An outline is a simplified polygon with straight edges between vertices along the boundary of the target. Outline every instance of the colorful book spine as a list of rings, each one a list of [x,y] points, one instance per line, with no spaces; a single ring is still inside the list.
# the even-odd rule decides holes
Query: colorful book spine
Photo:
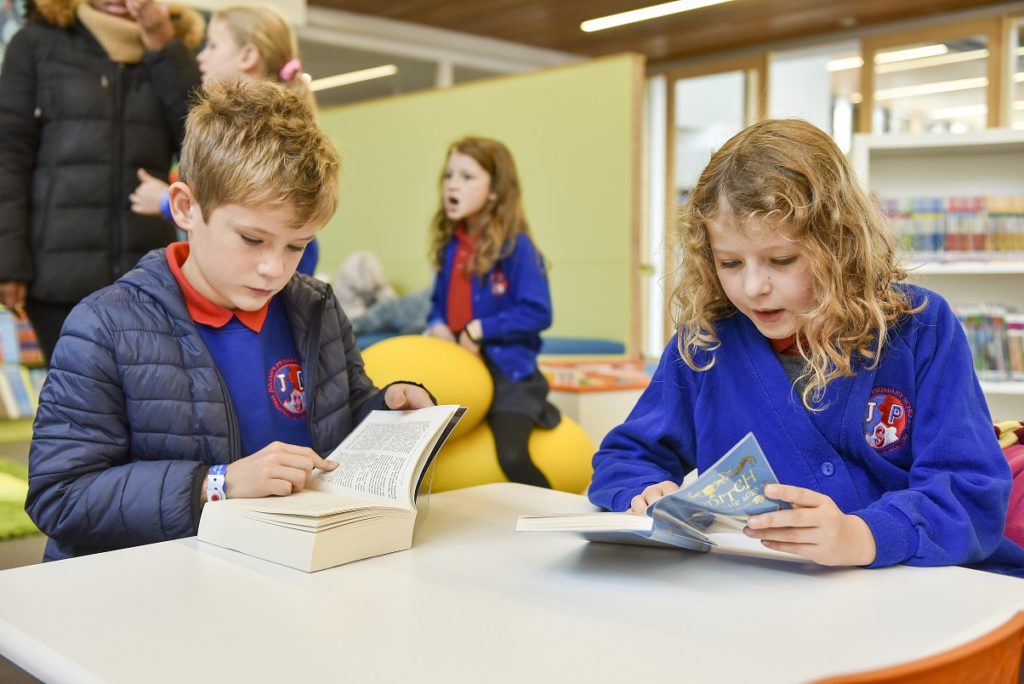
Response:
[[[1019,257],[1024,256],[1024,196],[987,196],[972,196],[882,198],[878,200],[880,208],[890,221],[899,236],[903,249],[930,258],[945,259]]]

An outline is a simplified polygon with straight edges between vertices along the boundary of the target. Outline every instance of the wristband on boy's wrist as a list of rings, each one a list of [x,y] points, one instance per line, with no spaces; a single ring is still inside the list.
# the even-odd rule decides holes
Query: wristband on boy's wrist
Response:
[[[173,222],[174,218],[170,208],[169,199],[169,192],[165,191],[161,196],[160,201],[160,212],[165,219]]]
[[[206,486],[207,502],[223,500],[227,498],[226,493],[226,475],[227,465],[217,465],[211,466],[208,472]]]

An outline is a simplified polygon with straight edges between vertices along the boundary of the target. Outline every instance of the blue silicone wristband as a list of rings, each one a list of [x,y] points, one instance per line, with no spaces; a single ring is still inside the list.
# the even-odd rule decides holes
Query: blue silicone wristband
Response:
[[[173,215],[170,208],[169,199],[169,192],[165,191],[162,195],[160,201],[160,211],[164,218],[169,221],[174,221]]]

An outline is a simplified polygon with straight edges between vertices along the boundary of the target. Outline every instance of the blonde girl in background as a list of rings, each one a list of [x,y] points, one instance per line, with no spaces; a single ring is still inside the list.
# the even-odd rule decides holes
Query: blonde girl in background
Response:
[[[560,422],[559,411],[547,401],[548,384],[536,365],[541,342],[539,333],[551,325],[552,310],[545,262],[532,240],[523,208],[519,181],[513,157],[504,144],[489,138],[466,137],[449,146],[442,173],[440,206],[432,222],[430,254],[437,272],[426,334],[460,344],[483,359],[494,380],[494,398],[487,418],[494,436],[499,464],[510,481],[548,487],[548,480],[531,460],[527,442],[534,426],[552,428]]]
[[[652,380],[625,423],[610,432],[595,457],[590,500],[606,509],[642,513],[655,500],[675,490],[689,469],[705,470],[749,431],[756,435],[781,484],[765,486],[765,496],[792,504],[792,508],[750,517],[744,532],[772,549],[794,553],[822,564],[847,566],[962,565],[1024,577],[1024,549],[1003,535],[1011,483],[1009,467],[997,443],[964,332],[955,314],[938,294],[907,284],[886,222],[859,184],[846,158],[827,133],[799,120],[767,120],[746,128],[715,152],[692,192],[681,221],[681,280],[673,298],[680,322]]]
[[[207,30],[205,46],[197,58],[204,85],[214,82],[224,82],[234,80],[271,80],[294,92],[315,112],[316,106],[307,75],[303,73],[294,32],[284,17],[272,7],[259,5],[228,7],[213,14]],[[163,215],[171,221],[167,190],[169,184],[139,168],[138,173],[140,184],[130,197],[133,212],[148,215]],[[317,246],[314,240],[307,247],[299,267],[301,273],[312,274],[317,258]]]

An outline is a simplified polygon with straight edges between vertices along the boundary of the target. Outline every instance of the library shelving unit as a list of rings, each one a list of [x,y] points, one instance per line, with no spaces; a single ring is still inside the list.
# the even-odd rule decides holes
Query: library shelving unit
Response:
[[[1024,131],[1005,129],[990,129],[959,134],[856,134],[851,152],[851,161],[865,186],[878,197],[925,197],[1024,196]],[[940,259],[933,255],[907,254],[910,281],[938,292],[955,307],[970,307],[982,304],[998,305],[1024,312],[1024,253],[947,254]],[[992,415],[999,420],[1024,418],[1024,382],[983,380],[982,384]]]

